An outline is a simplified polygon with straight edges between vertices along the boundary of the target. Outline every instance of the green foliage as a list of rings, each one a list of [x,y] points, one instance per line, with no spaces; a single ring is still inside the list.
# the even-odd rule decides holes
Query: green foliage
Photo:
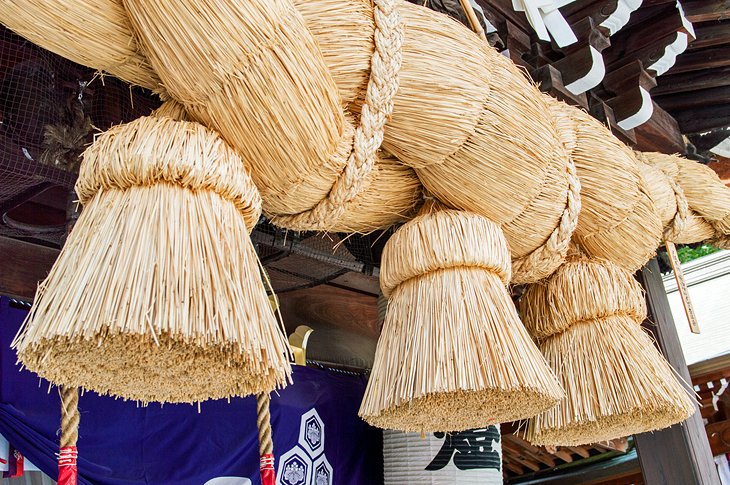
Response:
[[[677,248],[678,257],[681,263],[685,263],[716,252],[720,250],[720,249],[707,244],[703,244],[695,247],[689,246],[684,246]]]

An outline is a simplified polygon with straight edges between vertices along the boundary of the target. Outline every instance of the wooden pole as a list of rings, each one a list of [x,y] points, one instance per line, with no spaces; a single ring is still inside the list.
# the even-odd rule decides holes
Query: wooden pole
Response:
[[[720,485],[719,476],[714,463],[701,415],[699,411],[683,423],[657,432],[640,434],[634,436],[643,477],[647,485]],[[691,379],[681,347],[657,261],[653,259],[637,276],[645,289],[649,316],[645,326],[654,336],[659,348],[672,366],[683,380],[691,385]]]

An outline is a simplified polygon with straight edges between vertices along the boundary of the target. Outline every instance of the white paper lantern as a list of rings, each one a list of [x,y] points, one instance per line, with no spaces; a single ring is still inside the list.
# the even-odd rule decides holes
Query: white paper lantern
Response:
[[[407,433],[391,430],[384,430],[383,435],[384,470],[384,485],[421,484],[443,485],[464,484],[490,485],[503,483],[501,437],[498,425],[469,431],[450,433],[429,433],[423,438],[417,433]]]

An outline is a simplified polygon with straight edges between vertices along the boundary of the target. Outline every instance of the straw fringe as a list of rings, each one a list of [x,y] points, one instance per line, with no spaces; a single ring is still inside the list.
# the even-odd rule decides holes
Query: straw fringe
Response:
[[[255,190],[240,161],[213,134],[194,124],[163,119],[144,118],[105,133],[87,150],[77,189],[86,206],[48,277],[39,287],[33,308],[13,343],[24,366],[57,384],[91,389],[97,392],[142,401],[189,402],[270,391],[287,384],[291,372],[287,342],[272,311],[258,271],[259,264],[248,235],[259,209]],[[129,158],[126,166],[119,158],[121,154]]]
[[[621,437],[664,428],[685,420],[697,410],[687,390],[678,382],[674,372],[655,348],[651,339],[635,321],[625,316],[617,315],[577,325],[540,343],[540,347],[550,366],[555,369],[563,386],[568,390],[568,397],[557,406],[530,419],[525,438],[535,445],[574,446],[606,441]]]
[[[379,340],[372,372],[359,413],[365,420],[377,426],[411,431],[448,431],[472,428],[490,420],[498,422],[529,416],[553,405],[563,394],[518,318],[505,286],[509,278],[510,260],[505,241],[498,226],[482,217],[427,204],[417,217],[402,227],[386,244],[381,267],[381,287],[385,295],[390,295],[382,334]]]
[[[566,264],[544,283],[531,286],[520,299],[521,314],[549,364],[568,393],[559,405],[531,418],[526,433],[527,439],[534,444],[572,446],[604,441],[632,434],[663,428],[684,420],[697,409],[688,392],[678,381],[674,372],[654,346],[651,339],[639,325],[646,315],[646,308],[641,287],[628,272],[611,263],[591,260],[578,259]]]
[[[624,315],[637,321],[644,320],[647,311],[643,291],[638,281],[632,278],[626,278],[626,271],[615,265],[595,260],[582,260],[578,262],[567,263],[550,278],[542,282],[528,286],[519,302],[520,315],[525,326],[534,338],[541,340],[566,330],[576,323],[599,319],[613,315]]]

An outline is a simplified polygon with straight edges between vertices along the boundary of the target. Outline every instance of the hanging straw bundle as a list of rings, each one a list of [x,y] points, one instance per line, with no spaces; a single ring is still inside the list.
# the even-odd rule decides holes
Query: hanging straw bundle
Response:
[[[86,151],[76,190],[85,208],[47,279],[39,286],[34,305],[25,324],[13,343],[24,366],[57,384],[91,389],[100,393],[143,401],[188,402],[263,392],[285,385],[291,373],[286,340],[275,319],[259,274],[259,264],[248,235],[260,215],[260,198],[239,157],[212,132],[195,123],[145,117],[107,131]]]
[[[675,155],[669,155],[658,153],[642,153],[641,158],[647,164],[660,170],[673,180],[669,182],[677,186],[690,210],[688,218],[687,226],[679,235],[676,242],[685,243],[692,243],[706,240],[721,247],[730,247],[729,241],[730,233],[730,188],[724,185],[715,172],[703,164]]]
[[[556,372],[567,393],[559,405],[533,417],[528,422],[527,439],[534,444],[571,446],[600,442],[633,434],[663,428],[685,420],[696,410],[688,393],[677,380],[673,370],[656,349],[651,339],[640,326],[646,315],[646,305],[641,287],[631,274],[614,264],[595,260],[578,259],[567,263],[546,281],[529,286],[519,302],[520,313],[527,328],[535,339],[552,369]]]
[[[639,163],[632,151],[611,134],[605,126],[585,112],[553,99],[550,104],[550,111],[563,131],[572,130],[576,142],[570,154],[576,166],[581,186],[581,212],[574,239],[589,256],[610,260],[631,271],[639,269],[653,256],[661,241],[662,227],[660,218],[641,173]]]
[[[521,324],[506,288],[509,279],[510,261],[506,243],[498,226],[480,215],[440,208],[428,202],[418,216],[399,229],[386,244],[383,254],[380,277],[383,294],[389,298],[383,330],[379,340],[372,372],[359,414],[374,426],[411,431],[449,431],[473,428],[487,421],[500,422],[524,418],[552,406],[563,394],[554,377]]]

